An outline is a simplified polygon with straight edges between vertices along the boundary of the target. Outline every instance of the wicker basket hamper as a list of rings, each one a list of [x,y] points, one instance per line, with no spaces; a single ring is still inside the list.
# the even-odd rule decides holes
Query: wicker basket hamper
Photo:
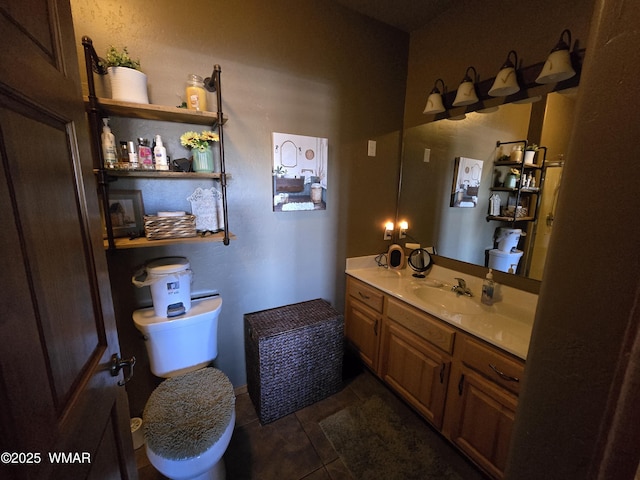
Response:
[[[342,388],[343,338],[343,316],[331,307],[329,303],[321,299],[309,301],[248,314],[244,315],[245,350],[248,392],[261,422],[265,424],[287,415],[336,393]]]

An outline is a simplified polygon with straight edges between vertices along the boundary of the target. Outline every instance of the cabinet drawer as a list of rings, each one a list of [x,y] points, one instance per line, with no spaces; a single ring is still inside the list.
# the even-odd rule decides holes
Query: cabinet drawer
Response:
[[[452,353],[456,331],[443,324],[438,320],[434,319],[429,315],[414,308],[389,298],[386,316],[437,347],[448,353]]]
[[[352,296],[376,311],[381,313],[383,309],[383,294],[380,292],[353,278],[349,278],[348,283],[348,293]]]
[[[520,388],[524,373],[524,363],[518,361],[473,340],[465,337],[463,342],[462,361],[469,367],[477,371],[499,385],[516,394],[519,394]]]

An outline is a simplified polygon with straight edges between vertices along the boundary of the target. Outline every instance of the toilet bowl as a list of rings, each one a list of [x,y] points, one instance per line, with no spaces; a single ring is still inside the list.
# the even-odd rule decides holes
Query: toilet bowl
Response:
[[[137,310],[132,314],[136,328],[143,334],[152,372],[157,376],[168,378],[152,392],[144,410],[143,421],[145,428],[145,446],[150,463],[161,473],[170,479],[200,479],[221,480],[225,478],[223,455],[230,442],[235,424],[235,397],[232,384],[223,372],[209,365],[217,357],[217,326],[222,300],[219,296],[192,301],[188,312],[178,317],[157,316],[152,308]]]

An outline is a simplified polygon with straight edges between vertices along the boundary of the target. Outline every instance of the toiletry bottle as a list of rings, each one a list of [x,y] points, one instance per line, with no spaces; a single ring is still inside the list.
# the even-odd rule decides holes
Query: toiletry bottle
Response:
[[[120,141],[119,156],[120,167],[125,169],[129,169],[129,158],[128,143],[125,141]]]
[[[495,283],[493,279],[492,269],[489,269],[489,271],[487,274],[483,283],[482,289],[481,302],[486,305],[492,305],[494,300]]]
[[[117,162],[116,153],[116,148],[115,137],[112,132],[108,124],[108,118],[104,118],[103,121],[104,124],[102,133],[101,138],[104,166],[107,168],[115,168]]]
[[[207,107],[206,89],[205,91],[203,80],[201,76],[189,73],[186,86],[186,101],[188,109],[199,111],[206,111]]]
[[[148,144],[148,140],[143,138],[138,138],[138,160],[141,168],[145,170],[153,170],[153,153],[151,149]]]
[[[128,141],[127,143],[130,168],[135,170],[139,167],[137,150],[136,146],[133,141]]]
[[[162,140],[160,135],[156,135],[155,138],[156,145],[154,149],[155,166],[156,170],[162,170],[166,171],[169,170],[166,149],[163,145]]]

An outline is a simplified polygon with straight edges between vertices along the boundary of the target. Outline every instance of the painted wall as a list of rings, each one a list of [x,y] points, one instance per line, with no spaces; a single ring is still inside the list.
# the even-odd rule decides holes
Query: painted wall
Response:
[[[132,287],[130,279],[135,267],[152,258],[170,255],[188,256],[194,272],[193,293],[220,292],[224,301],[219,327],[219,354],[216,363],[236,386],[246,384],[242,314],[320,297],[325,298],[342,312],[344,303],[344,263],[347,256],[376,253],[389,247],[382,239],[383,222],[394,217],[408,45],[408,35],[328,2],[284,0],[272,3],[255,0],[233,2],[190,0],[184,2],[149,0],[71,0],[80,59],[84,59],[80,43],[81,36],[90,35],[99,54],[103,55],[110,44],[128,47],[130,54],[139,58],[148,77],[151,103],[177,106],[182,100],[187,73],[209,76],[215,63],[222,66],[223,111],[229,119],[225,127],[226,164],[232,177],[228,184],[230,230],[238,237],[229,244],[181,245],[109,253],[110,273],[123,354],[135,354],[140,360],[134,380],[128,388],[132,413],[138,414],[157,380],[150,375],[142,340],[130,321],[133,309],[150,304],[150,292]],[[329,187],[326,211],[273,213],[272,208],[272,131],[329,138]],[[150,213],[163,208],[184,209],[189,188],[176,182],[118,181],[116,188],[152,188],[143,199]],[[129,127],[114,118],[114,133],[132,137],[161,133],[170,156],[186,156],[188,152],[178,145],[178,136],[188,129],[202,128],[148,121]],[[377,157],[367,157],[367,143],[369,139],[377,141]]]

